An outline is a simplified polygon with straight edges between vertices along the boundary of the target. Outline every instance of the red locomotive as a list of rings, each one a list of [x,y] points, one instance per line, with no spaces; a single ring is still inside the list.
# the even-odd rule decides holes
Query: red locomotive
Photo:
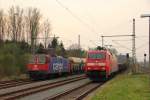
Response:
[[[85,70],[88,77],[93,80],[101,80],[108,79],[111,75],[112,74],[118,71],[119,68],[118,67],[117,59],[116,56],[109,51],[107,50],[90,50],[92,51],[88,51],[88,53],[85,65]]]

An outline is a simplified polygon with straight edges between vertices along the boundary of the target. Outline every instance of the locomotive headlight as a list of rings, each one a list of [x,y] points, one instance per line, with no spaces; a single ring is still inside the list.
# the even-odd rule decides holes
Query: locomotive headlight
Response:
[[[94,66],[96,64],[94,63],[87,63],[87,66]]]
[[[100,68],[103,70],[105,70],[105,67]]]
[[[88,67],[88,71],[89,70],[92,68]]]
[[[87,63],[87,66],[106,66],[106,63]]]
[[[106,66],[106,63],[98,63],[99,66]]]

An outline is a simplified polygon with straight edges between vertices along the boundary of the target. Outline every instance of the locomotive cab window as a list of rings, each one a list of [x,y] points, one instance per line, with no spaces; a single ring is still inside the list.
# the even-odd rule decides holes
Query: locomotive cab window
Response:
[[[46,63],[46,56],[42,54],[38,55],[34,55],[30,58],[29,63],[34,64],[35,63],[39,64],[43,64]]]
[[[37,57],[39,57],[38,61],[40,61],[38,63],[42,64],[46,62],[46,56],[44,55],[40,55]]]
[[[89,55],[88,53],[88,58],[93,59],[105,59],[105,54],[103,53],[90,53]]]

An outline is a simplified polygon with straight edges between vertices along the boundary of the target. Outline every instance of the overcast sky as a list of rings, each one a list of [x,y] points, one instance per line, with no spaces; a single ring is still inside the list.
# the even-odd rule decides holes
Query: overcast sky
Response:
[[[137,56],[138,60],[143,60],[143,54],[146,53],[148,54],[148,19],[141,19],[140,16],[141,14],[150,13],[150,0],[59,0],[62,4],[70,10],[78,19],[73,16],[65,9],[56,2],[56,0],[0,0],[0,8],[5,10],[6,13],[10,7],[13,6],[19,6],[23,8],[34,7],[38,8],[41,12],[43,16],[43,18],[47,18],[50,20],[52,27],[52,33],[61,38],[58,39],[63,41],[65,45],[65,47],[67,47],[72,44],[78,42],[78,36],[80,33],[81,37],[81,46],[84,48],[92,47],[96,45],[101,45],[101,40],[100,36],[103,34],[104,35],[109,35],[132,34],[132,19],[135,18],[136,20],[136,33],[137,37],[136,40]],[[128,49],[131,49],[131,41],[118,41],[121,40],[131,40],[131,37],[126,38],[122,37],[123,38],[105,38],[105,44],[110,44],[114,46],[121,53],[123,53],[132,52]]]

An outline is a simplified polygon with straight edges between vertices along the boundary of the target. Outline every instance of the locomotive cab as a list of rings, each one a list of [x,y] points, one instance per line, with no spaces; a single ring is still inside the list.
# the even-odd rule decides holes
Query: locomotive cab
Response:
[[[29,74],[29,76],[34,79],[37,78],[43,78],[43,76],[47,76],[45,74],[47,73],[48,69],[48,64],[50,60],[50,57],[48,55],[42,54],[36,54],[38,55],[33,55],[30,59],[29,64],[28,62],[27,67]]]

